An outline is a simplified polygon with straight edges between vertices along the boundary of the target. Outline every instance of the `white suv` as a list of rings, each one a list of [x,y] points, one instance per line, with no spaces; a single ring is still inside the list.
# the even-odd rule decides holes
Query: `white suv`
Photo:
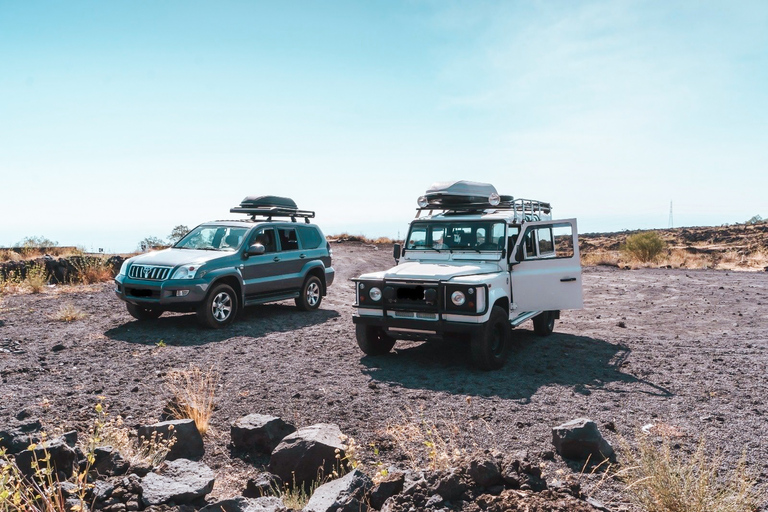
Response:
[[[418,201],[419,206],[403,247],[395,244],[394,255],[398,265],[386,271],[365,274],[355,279],[357,312],[354,318],[358,345],[366,355],[381,355],[390,352],[397,339],[418,340],[442,339],[453,336],[469,339],[473,362],[483,370],[498,369],[504,365],[509,353],[511,329],[532,318],[536,334],[545,336],[551,333],[562,309],[582,309],[582,283],[576,219],[552,220],[551,207],[548,203],[499,195],[491,184],[458,181],[450,183],[436,183]]]

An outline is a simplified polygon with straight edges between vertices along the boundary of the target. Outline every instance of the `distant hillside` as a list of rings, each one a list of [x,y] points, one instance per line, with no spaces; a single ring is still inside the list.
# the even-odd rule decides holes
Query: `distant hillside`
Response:
[[[713,227],[685,227],[655,230],[667,243],[666,256],[655,265],[690,268],[712,268],[754,270],[765,270],[768,265],[768,222],[764,221],[756,224],[741,224]],[[648,230],[636,230],[607,233],[588,233],[579,235],[579,245],[584,264],[611,264],[621,266],[637,266],[636,262],[625,260],[620,249],[628,236]]]

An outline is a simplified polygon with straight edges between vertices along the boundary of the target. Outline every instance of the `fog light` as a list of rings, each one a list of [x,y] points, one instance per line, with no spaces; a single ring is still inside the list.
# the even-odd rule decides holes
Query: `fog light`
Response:
[[[189,294],[189,290],[177,290],[176,292],[176,296],[179,297],[184,297],[188,295]]]

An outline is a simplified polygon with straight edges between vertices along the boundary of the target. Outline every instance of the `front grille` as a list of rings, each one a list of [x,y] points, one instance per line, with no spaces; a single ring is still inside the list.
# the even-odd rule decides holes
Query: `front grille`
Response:
[[[411,311],[394,311],[392,315],[396,318],[405,318],[429,320],[437,320],[439,316],[435,313],[409,312]]]
[[[129,274],[130,278],[155,281],[163,281],[167,279],[173,267],[158,266],[150,265],[141,265],[135,264],[130,267]]]
[[[436,283],[415,283],[391,282],[384,283],[384,296],[385,308],[392,310],[437,313],[441,301],[441,296],[440,289]]]

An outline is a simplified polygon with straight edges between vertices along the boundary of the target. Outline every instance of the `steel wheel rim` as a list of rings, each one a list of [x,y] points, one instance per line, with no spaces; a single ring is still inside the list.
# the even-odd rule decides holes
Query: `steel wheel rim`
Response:
[[[230,296],[225,292],[221,292],[215,296],[212,302],[212,313],[215,320],[222,322],[226,320],[230,316],[232,309],[232,301]]]
[[[306,293],[306,297],[307,303],[311,306],[315,306],[319,302],[320,294],[320,288],[318,284],[313,281],[307,287]]]

